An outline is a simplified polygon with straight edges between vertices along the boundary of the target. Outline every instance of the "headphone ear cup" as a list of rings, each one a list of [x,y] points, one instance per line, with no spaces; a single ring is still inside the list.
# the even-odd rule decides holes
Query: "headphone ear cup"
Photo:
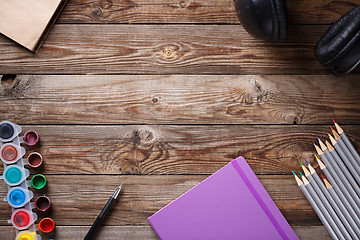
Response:
[[[339,62],[360,40],[360,5],[343,16],[331,26],[318,42],[315,48],[315,57],[322,65],[327,66],[332,66]]]
[[[235,0],[234,3],[237,16],[244,29],[251,35],[255,38],[267,41],[271,40],[272,33],[273,29],[273,13],[271,0]]]
[[[287,21],[287,16],[286,1],[284,0],[272,0],[273,7],[275,8],[277,20],[277,27],[278,31],[277,32],[273,32],[273,38],[272,36],[273,42],[282,42],[286,39],[287,35],[288,26]]]
[[[287,32],[287,26],[286,9],[285,0],[234,0],[235,8],[238,18],[242,25],[249,34],[258,39],[273,42],[280,42],[285,40]]]

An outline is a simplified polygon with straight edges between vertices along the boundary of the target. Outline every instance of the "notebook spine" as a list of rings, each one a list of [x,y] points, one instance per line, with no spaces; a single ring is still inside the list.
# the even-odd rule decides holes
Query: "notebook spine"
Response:
[[[284,240],[289,240],[289,239],[285,232],[280,225],[264,201],[254,187],[236,160],[233,160],[231,163],[250,191],[261,207],[273,225],[280,235]]]

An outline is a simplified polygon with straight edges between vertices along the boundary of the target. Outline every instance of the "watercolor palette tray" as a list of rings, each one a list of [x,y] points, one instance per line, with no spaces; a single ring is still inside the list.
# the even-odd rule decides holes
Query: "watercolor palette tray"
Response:
[[[36,152],[31,153],[25,160],[26,149],[20,145],[25,144],[29,146],[33,146],[37,144],[39,140],[38,134],[34,131],[27,131],[21,138],[22,127],[9,121],[2,121],[0,124],[0,158],[4,166],[4,171],[0,178],[7,184],[8,192],[4,199],[11,207],[12,212],[10,220],[7,222],[12,224],[16,230],[16,240],[42,240],[41,236],[35,232],[39,230],[45,233],[51,232],[55,226],[54,221],[50,218],[43,218],[39,224],[35,224],[38,218],[37,214],[33,210],[35,209],[44,212],[50,207],[50,199],[44,195],[39,197],[33,202],[31,202],[35,194],[28,188],[40,189],[44,188],[46,184],[46,180],[45,176],[41,174],[35,174],[30,181],[26,179],[30,176],[29,170],[25,168],[25,164],[33,168],[37,168],[42,164],[43,160],[42,156]]]

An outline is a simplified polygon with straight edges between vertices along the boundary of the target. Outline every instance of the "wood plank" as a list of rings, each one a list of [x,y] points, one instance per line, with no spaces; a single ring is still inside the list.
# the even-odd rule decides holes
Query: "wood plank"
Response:
[[[287,42],[279,44],[270,44],[255,40],[246,33],[240,26],[222,25],[112,25],[83,24],[57,24],[53,29],[39,52],[35,55],[2,36],[0,38],[0,73],[5,74],[97,74],[105,73],[110,74],[120,73],[125,74],[265,74],[331,74],[330,69],[322,66],[314,59],[314,48],[317,40],[326,30],[327,26],[300,25],[292,27],[289,32],[289,38]]]
[[[159,239],[155,233],[150,226],[103,226],[100,230],[97,235],[98,239],[114,240],[125,239],[139,240],[150,239]],[[48,237],[52,236],[53,238],[65,240],[82,239],[86,234],[89,228],[88,226],[56,226],[56,234],[46,234],[47,238]],[[293,226],[294,231],[300,239],[313,240],[329,240],[331,239],[324,227],[320,226],[311,227],[307,226]],[[4,239],[12,239],[15,237],[14,228],[12,227],[0,226],[0,235],[4,237]]]
[[[233,0],[198,0],[194,1],[186,0],[182,1],[166,0],[131,0],[94,1],[84,0],[71,0],[63,12],[59,20],[60,23],[167,23],[189,23],[194,24],[198,23],[219,24],[239,24],[235,12]],[[287,1],[288,19],[290,24],[328,24],[335,21],[358,4],[358,0],[348,0],[339,2],[334,0],[320,0],[316,1],[308,0],[299,1],[294,0]]]
[[[207,177],[205,176],[191,175],[137,176],[129,175],[124,176],[118,175],[46,175],[48,181],[46,191],[34,191],[35,197],[44,193],[52,200],[51,212],[47,213],[41,216],[51,216],[58,225],[73,225],[77,226],[82,225],[91,225],[113,192],[120,183],[124,181],[124,189],[120,197],[119,201],[114,207],[111,213],[104,222],[104,225],[148,225],[147,218]],[[292,175],[291,174],[284,176],[277,175],[269,176],[258,176],[260,180],[284,216],[291,225],[302,226],[306,225],[311,226],[321,226],[320,221],[298,187]],[[11,211],[9,206],[5,202],[0,210],[0,225],[7,226],[6,220],[11,216]],[[5,196],[7,190],[4,184],[0,184],[0,195]]]
[[[327,125],[305,126],[307,125],[273,126],[257,125],[253,126],[233,125],[217,125],[195,126],[153,125],[149,126],[139,125],[113,126],[58,126],[36,125],[32,126],[24,126],[24,130],[33,129],[41,136],[41,146],[28,148],[28,153],[36,150],[44,156],[44,165],[40,172],[47,174],[151,174],[155,175],[170,174],[211,174],[238,156],[244,156],[256,174],[289,174],[293,170],[301,170],[299,161],[307,160],[317,166],[313,155],[315,151],[312,143],[318,136],[324,139],[328,129]],[[359,141],[360,125],[343,127],[350,139],[359,151]]]
[[[339,85],[339,78],[326,75],[284,75],[267,76],[263,75],[243,75],[239,76],[227,75],[164,75],[160,76],[132,75],[122,75],[118,76],[108,75],[77,75],[73,76],[55,75],[27,75],[9,76],[2,76],[2,83],[0,87],[0,113],[7,119],[20,124],[120,124],[271,124],[330,124],[332,118],[338,119],[342,124],[359,124],[360,112],[360,83],[358,75],[350,75],[342,79]]]

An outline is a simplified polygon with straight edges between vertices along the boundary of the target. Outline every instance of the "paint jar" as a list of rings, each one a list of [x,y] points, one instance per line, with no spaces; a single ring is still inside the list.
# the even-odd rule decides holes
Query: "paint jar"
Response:
[[[6,164],[11,164],[17,162],[25,153],[25,149],[12,143],[7,143],[3,145],[2,145],[0,149],[0,157],[2,161]]]
[[[8,220],[8,223],[11,223],[16,229],[21,230],[27,229],[31,225],[37,220],[37,216],[36,213],[34,213],[24,208],[20,208],[22,209],[18,209],[13,212],[10,220]]]
[[[28,131],[24,134],[23,139],[26,145],[27,144],[28,146],[32,146],[37,144],[39,140],[39,135],[34,131],[30,131],[32,130]]]
[[[28,165],[34,168],[37,168],[38,167],[42,164],[43,160],[42,155],[40,153],[34,152],[30,154],[29,155],[27,158]]]
[[[16,235],[15,240],[40,240],[42,239],[40,235],[36,234],[36,232],[32,232],[28,230],[24,230],[26,231],[21,231]]]
[[[22,187],[13,187],[8,192],[7,197],[3,200],[8,201],[8,203],[14,208],[18,208],[22,207],[33,198],[33,192],[26,189]]]
[[[21,126],[18,125],[8,121],[2,121],[0,124],[0,141],[5,142],[9,142],[13,140],[17,135],[21,133],[22,129]]]
[[[47,196],[43,195],[44,196],[40,196],[35,200],[34,205],[37,210],[38,208],[38,210],[43,212],[47,210],[50,206],[51,202],[49,198]]]
[[[10,186],[15,186],[20,184],[30,175],[29,170],[26,169],[19,166],[19,165],[14,164],[7,167],[6,166],[3,175],[4,176],[0,176],[0,179],[4,179],[5,182]]]
[[[45,233],[50,233],[55,228],[55,224],[53,220],[50,218],[44,218],[39,222],[38,227],[38,229]]]
[[[46,180],[45,176],[41,174],[36,174],[36,176],[35,174],[31,180],[30,184],[36,189],[41,189],[45,186],[47,181]]]

